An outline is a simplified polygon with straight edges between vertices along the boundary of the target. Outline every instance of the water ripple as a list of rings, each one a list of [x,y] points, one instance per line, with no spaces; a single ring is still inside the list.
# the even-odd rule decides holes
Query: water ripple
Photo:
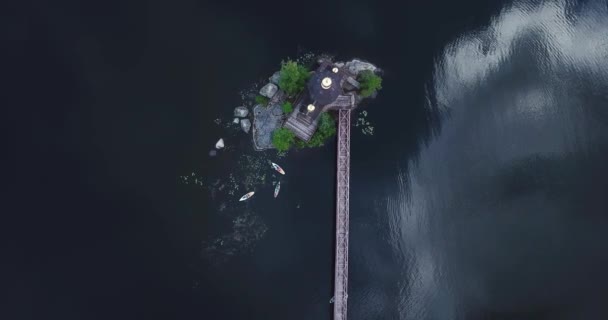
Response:
[[[428,90],[429,108],[442,113],[441,132],[419,155],[399,172],[396,183],[398,190],[386,202],[390,227],[390,242],[403,267],[400,288],[399,308],[402,319],[456,319],[493,318],[507,315],[538,316],[553,312],[574,318],[596,314],[595,293],[607,284],[592,279],[601,278],[608,259],[597,256],[598,247],[605,251],[608,203],[603,200],[608,177],[604,165],[608,149],[608,63],[608,6],[604,0],[581,4],[564,1],[547,2],[519,1],[503,9],[485,29],[463,35],[448,45],[436,63],[433,85]],[[590,303],[576,303],[588,296]]]

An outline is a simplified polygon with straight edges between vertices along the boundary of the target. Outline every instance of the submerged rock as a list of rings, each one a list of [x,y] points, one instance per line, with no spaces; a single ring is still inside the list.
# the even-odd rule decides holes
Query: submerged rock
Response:
[[[215,157],[217,155],[217,151],[215,150],[210,150],[209,152],[209,156],[211,157]]]
[[[278,72],[277,70],[269,79],[270,83],[277,85],[279,84],[280,74],[279,70]]]
[[[244,119],[240,121],[241,126],[242,130],[246,133],[249,133],[251,127],[251,123],[249,119]]]
[[[234,115],[235,117],[239,117],[243,118],[247,116],[249,112],[247,108],[242,106],[241,106],[234,108]]]
[[[278,91],[278,87],[274,84],[273,83],[269,83],[260,89],[259,93],[264,96],[268,98],[272,98],[276,93]]]
[[[224,148],[225,144],[224,146],[224,140],[220,138],[217,142],[215,146],[217,150],[218,149]]]
[[[232,220],[232,227],[230,231],[214,239],[210,239],[203,242],[204,247],[203,252],[204,256],[218,266],[225,262],[230,258],[242,252],[252,249],[264,236],[268,229],[268,227],[260,217],[250,212],[244,212]]]

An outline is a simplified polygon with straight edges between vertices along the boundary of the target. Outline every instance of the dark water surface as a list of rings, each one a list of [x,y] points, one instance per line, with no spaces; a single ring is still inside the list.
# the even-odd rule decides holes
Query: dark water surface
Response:
[[[4,242],[2,319],[330,319],[332,290],[335,142],[321,149],[292,152],[285,158],[251,151],[250,137],[213,120],[231,121],[232,109],[242,102],[240,92],[270,75],[284,58],[310,52],[329,52],[342,58],[361,57],[385,69],[384,88],[377,99],[365,106],[376,132],[372,137],[352,128],[349,319],[606,319],[608,315],[608,232],[607,172],[608,138],[608,4],[604,1],[575,2],[445,1],[414,3],[348,1],[264,4],[228,0],[214,3],[193,1],[84,3],[21,1],[6,5],[5,52],[9,57],[3,72],[12,85],[5,93],[10,110],[8,156]],[[279,161],[287,171],[279,199],[272,199],[272,182],[280,178],[261,167],[269,160]],[[250,181],[257,195],[245,204],[234,200],[245,192],[244,181]],[[208,152],[218,138],[225,137],[228,149],[211,159]]]

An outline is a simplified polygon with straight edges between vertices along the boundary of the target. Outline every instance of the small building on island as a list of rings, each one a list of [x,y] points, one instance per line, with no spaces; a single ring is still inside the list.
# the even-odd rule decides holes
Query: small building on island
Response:
[[[343,64],[335,64],[328,60],[321,60],[318,68],[311,75],[305,88],[296,99],[293,106],[294,108],[285,121],[284,127],[292,131],[296,137],[305,141],[309,141],[313,135],[317,128],[321,114],[325,111],[343,109],[351,109],[355,108],[358,102],[356,91],[360,88],[360,84],[356,79],[356,74],[351,73]]]

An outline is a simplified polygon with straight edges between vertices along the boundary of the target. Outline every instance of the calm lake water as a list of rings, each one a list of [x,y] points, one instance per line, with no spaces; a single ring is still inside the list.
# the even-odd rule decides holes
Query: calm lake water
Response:
[[[7,319],[331,319],[333,268],[335,141],[320,149],[292,152],[282,159],[273,152],[253,152],[250,137],[229,124],[233,108],[242,103],[242,94],[275,72],[281,59],[326,51],[342,59],[358,57],[374,62],[386,72],[380,97],[364,106],[376,134],[369,136],[355,126],[352,138],[349,319],[607,319],[608,247],[607,157],[608,153],[608,5],[607,1],[467,1],[432,1],[421,5],[356,1],[308,2],[286,14],[284,2],[258,4],[229,0],[213,3],[187,0],[174,2],[106,2],[94,5],[71,1],[52,4],[16,2],[8,8],[6,51],[14,62],[5,69],[15,88],[7,94],[17,120],[11,127],[8,211],[6,261]],[[207,155],[220,136],[228,146],[216,158]],[[288,175],[279,178],[267,166],[269,160],[281,163]],[[257,193],[249,202],[239,203],[236,199],[251,189]],[[273,182],[282,181],[280,197],[272,199]]]

